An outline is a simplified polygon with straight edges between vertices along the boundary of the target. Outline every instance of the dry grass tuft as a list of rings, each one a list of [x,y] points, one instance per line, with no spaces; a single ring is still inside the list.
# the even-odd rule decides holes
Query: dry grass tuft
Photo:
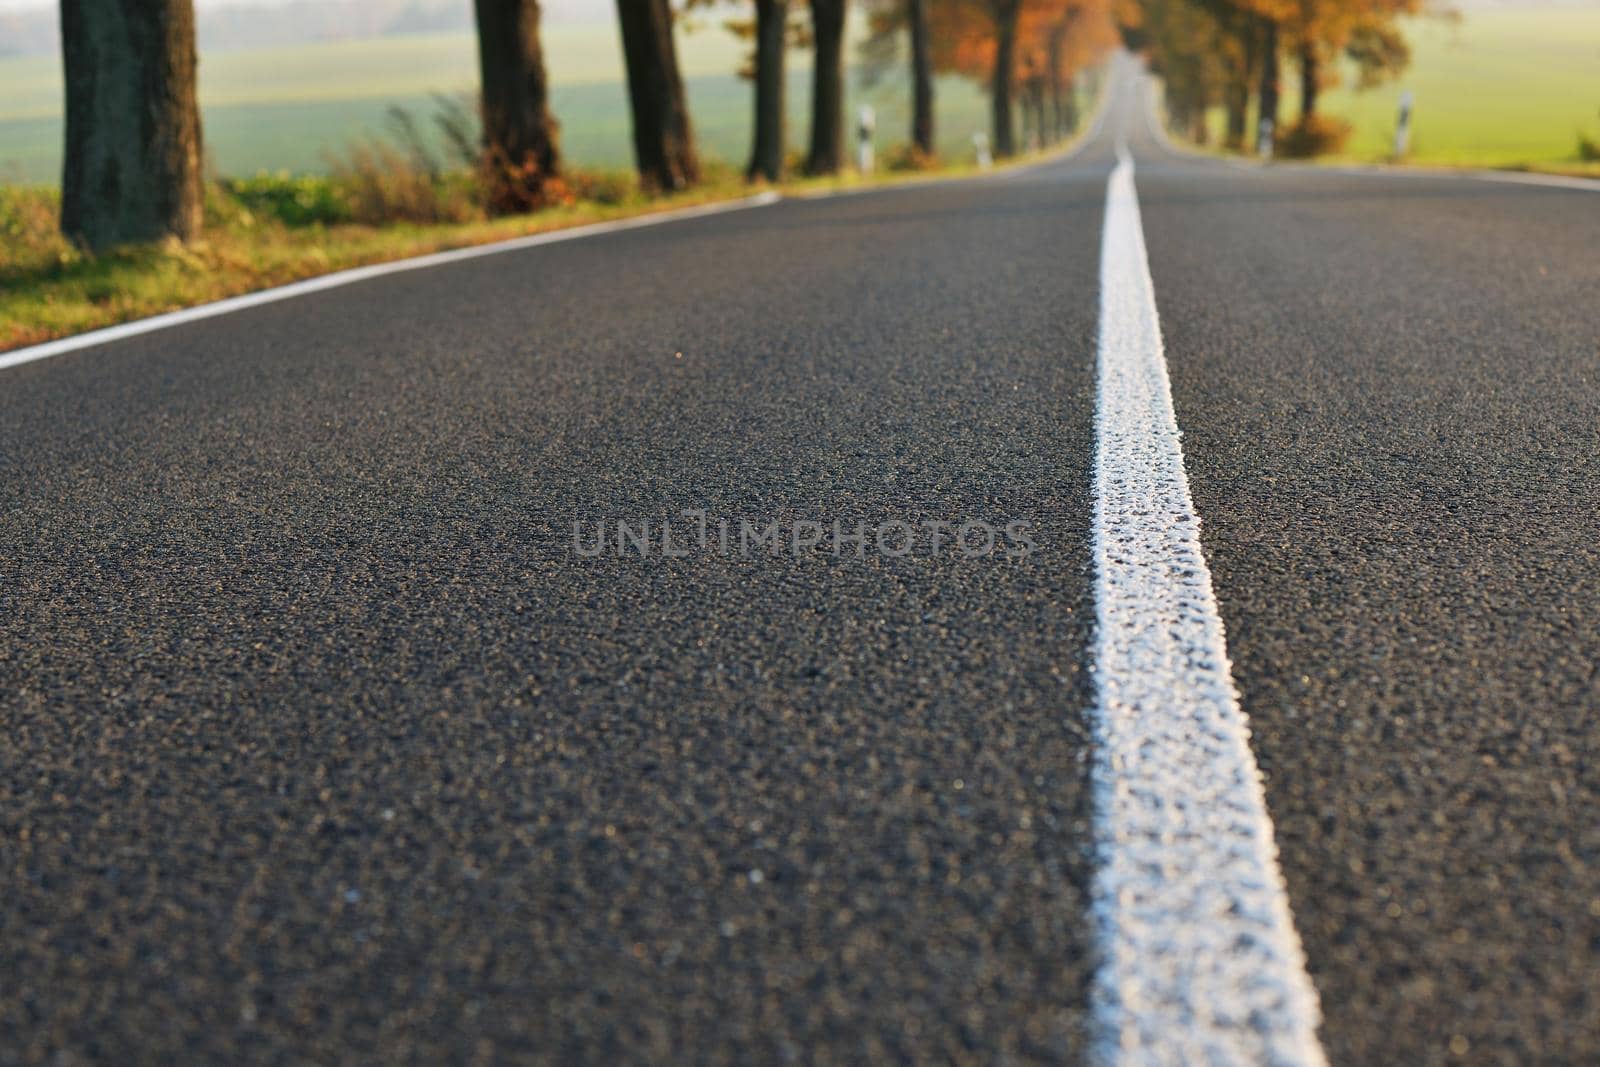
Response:
[[[1353,129],[1350,123],[1344,120],[1323,115],[1311,115],[1298,120],[1279,134],[1275,147],[1276,154],[1286,158],[1308,158],[1342,153],[1350,137]]]

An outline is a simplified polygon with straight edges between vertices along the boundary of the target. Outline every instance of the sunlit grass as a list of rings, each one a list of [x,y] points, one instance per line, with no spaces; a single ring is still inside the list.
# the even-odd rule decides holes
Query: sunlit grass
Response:
[[[1469,12],[1457,26],[1423,19],[1410,28],[1415,57],[1412,70],[1395,85],[1359,94],[1344,89],[1325,96],[1327,112],[1349,118],[1356,128],[1347,153],[1356,158],[1376,159],[1390,155],[1400,93],[1408,88],[1416,94],[1410,157],[1419,162],[1454,165],[1501,166],[1574,161],[1581,131],[1600,137],[1600,8],[1583,9]]]
[[[766,187],[746,183],[735,169],[711,163],[701,185],[681,194],[654,198],[641,192],[632,174],[574,171],[564,176],[572,201],[522,216],[424,224],[395,219],[364,223],[347,221],[373,213],[360,205],[360,175],[322,176],[269,174],[209,186],[205,230],[201,241],[124,248],[97,255],[83,253],[58,233],[59,195],[52,186],[0,186],[0,351],[288,283],[342,269],[603,221],[748,196]],[[850,171],[834,177],[792,179],[781,186],[783,193],[801,195],[975,174],[973,163],[959,161],[929,168],[883,169],[868,179]],[[437,211],[420,203],[421,213],[446,217],[460,211],[460,190],[471,176],[446,172],[428,192],[426,179],[391,159],[392,179],[416,186],[414,198],[438,197]]]
[[[293,226],[250,210],[240,199],[215,187],[209,193],[204,238],[188,245],[175,243],[117,249],[94,257],[81,252],[57,233],[58,193],[40,186],[0,187],[0,349],[11,348],[291,282],[340,269],[744,195],[748,188],[730,172],[722,172],[689,193],[651,199],[635,191],[606,204],[587,198],[524,216],[427,225],[408,223]]]
[[[1354,129],[1341,158],[1365,162],[1391,158],[1401,93],[1412,90],[1415,100],[1408,161],[1424,165],[1534,169],[1600,175],[1600,165],[1578,159],[1580,135],[1600,142],[1600,5],[1590,9],[1470,10],[1457,22],[1428,18],[1407,21],[1406,32],[1414,50],[1411,68],[1394,83],[1361,92],[1346,85],[1323,93],[1319,111],[1351,121]],[[1285,70],[1284,121],[1299,114],[1293,67]],[[1210,115],[1214,138],[1224,127],[1220,110]]]

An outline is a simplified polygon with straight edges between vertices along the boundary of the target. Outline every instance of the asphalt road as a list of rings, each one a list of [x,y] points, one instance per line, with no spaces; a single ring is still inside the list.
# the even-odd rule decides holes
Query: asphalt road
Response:
[[[1001,178],[770,206],[393,275],[9,369],[0,383],[0,1063],[343,1062],[1077,1062],[1085,1058],[1093,948],[1089,726],[1094,605],[1090,547],[1100,232],[1117,138],[1131,148],[1185,459],[1288,888],[1334,1063],[1587,1063],[1600,1055],[1600,195],[1517,184],[1247,167],[1177,155],[1153,141],[1130,91],[1071,159]],[[1036,552],[971,556],[919,534],[912,553],[737,550],[739,525],[1028,521]],[[586,556],[596,523],[658,524],[688,508],[733,522],[732,545]]]

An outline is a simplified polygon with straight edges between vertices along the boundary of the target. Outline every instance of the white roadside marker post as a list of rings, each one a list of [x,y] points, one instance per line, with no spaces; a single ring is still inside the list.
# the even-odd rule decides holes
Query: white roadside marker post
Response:
[[[972,134],[972,140],[975,152],[977,165],[980,170],[989,170],[993,162],[986,133],[979,131]]]
[[[1260,120],[1258,135],[1258,153],[1261,159],[1268,160],[1273,158],[1275,125],[1274,120],[1269,117],[1265,117]]]
[[[1401,93],[1393,150],[1394,158],[1397,162],[1404,159],[1409,149],[1410,128],[1415,94],[1409,89]]]

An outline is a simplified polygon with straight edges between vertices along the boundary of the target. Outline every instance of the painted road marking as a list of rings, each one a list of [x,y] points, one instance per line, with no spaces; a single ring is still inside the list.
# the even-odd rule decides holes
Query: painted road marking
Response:
[[[1326,1062],[1315,1034],[1320,1010],[1290,914],[1259,773],[1248,744],[1248,725],[1233,687],[1222,625],[1187,483],[1134,182],[1133,160],[1121,144],[1107,194],[1102,253],[1095,481],[1095,541],[1097,621],[1094,790],[1097,863],[1092,904],[1100,957],[1093,997],[1096,1059],[1103,1064],[1264,1064],[1318,1067]]]
[[[284,285],[7,352],[0,353],[0,370],[188,323],[380,277],[524,249],[772,204],[782,199],[779,193],[770,191],[733,201],[708,204],[553,231],[335,272]]]

